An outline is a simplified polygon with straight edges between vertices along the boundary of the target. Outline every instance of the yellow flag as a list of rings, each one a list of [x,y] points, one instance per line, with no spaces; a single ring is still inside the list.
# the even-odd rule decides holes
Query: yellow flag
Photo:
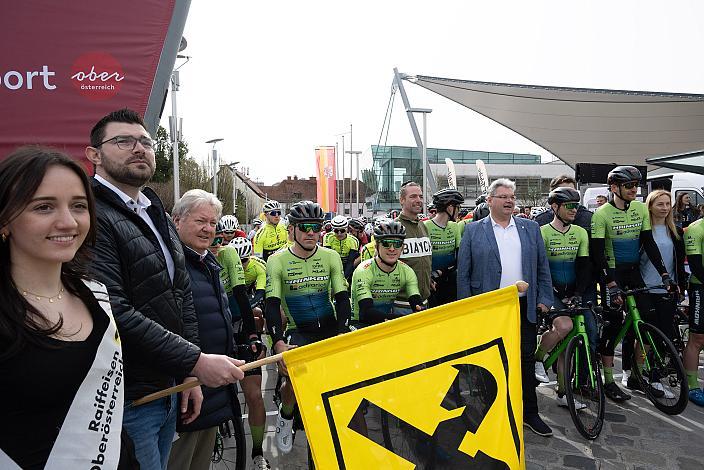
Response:
[[[286,352],[284,356],[292,381],[316,467],[322,469],[345,469],[500,468],[525,469],[522,427],[519,306],[516,286],[506,288],[439,307]]]

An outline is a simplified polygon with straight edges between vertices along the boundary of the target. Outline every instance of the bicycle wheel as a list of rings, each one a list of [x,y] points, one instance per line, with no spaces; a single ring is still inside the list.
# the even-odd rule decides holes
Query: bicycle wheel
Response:
[[[246,467],[246,445],[243,422],[241,417],[237,417],[233,420],[221,424],[216,434],[216,440],[210,466],[210,470],[244,470]]]
[[[588,374],[580,373],[580,368],[585,369],[587,358],[587,348],[583,336],[577,335],[571,339],[566,349],[564,378],[567,398],[570,414],[575,425],[580,434],[591,441],[599,436],[604,422],[605,402],[602,380],[597,359],[591,357],[593,381],[588,378]]]
[[[688,401],[688,388],[687,379],[681,359],[674,345],[659,329],[648,323],[642,323],[636,326],[640,332],[643,344],[636,348],[632,354],[632,376],[635,376],[648,399],[660,410],[671,415],[680,414],[685,408]],[[645,354],[640,357],[637,357],[643,349],[645,345]],[[637,364],[643,363],[642,370]]]

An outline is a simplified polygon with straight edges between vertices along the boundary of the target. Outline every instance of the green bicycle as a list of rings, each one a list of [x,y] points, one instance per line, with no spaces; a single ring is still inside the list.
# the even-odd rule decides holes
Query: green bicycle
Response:
[[[688,401],[688,385],[686,375],[680,355],[670,339],[660,330],[642,319],[636,305],[635,295],[656,288],[664,288],[664,285],[650,288],[646,287],[623,291],[627,313],[624,323],[615,340],[615,345],[620,343],[631,329],[635,338],[635,346],[631,354],[632,376],[636,378],[647,398],[660,410],[669,415],[676,415],[680,413],[686,408]]]
[[[571,417],[579,433],[587,439],[592,440],[598,437],[603,426],[605,407],[605,398],[600,368],[600,363],[592,352],[584,323],[584,312],[590,311],[599,319],[600,307],[592,307],[590,302],[586,307],[570,306],[564,309],[550,311],[546,316],[546,321],[551,325],[553,319],[560,316],[567,316],[571,317],[573,325],[569,334],[558,343],[549,354],[544,363],[546,369],[550,369],[564,351],[565,353],[564,380],[566,397]]]

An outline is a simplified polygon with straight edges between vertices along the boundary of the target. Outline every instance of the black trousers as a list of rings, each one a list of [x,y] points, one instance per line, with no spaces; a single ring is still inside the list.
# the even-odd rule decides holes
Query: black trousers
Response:
[[[523,397],[523,416],[534,415],[538,413],[538,408],[536,390],[538,383],[535,377],[535,351],[537,347],[537,333],[536,324],[529,321],[527,317],[527,302],[526,297],[519,297],[520,312],[521,348],[522,399]]]

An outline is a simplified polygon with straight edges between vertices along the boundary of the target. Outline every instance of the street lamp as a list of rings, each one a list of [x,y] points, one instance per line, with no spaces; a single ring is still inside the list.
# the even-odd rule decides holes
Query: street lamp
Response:
[[[356,158],[356,166],[357,170],[356,175],[356,208],[357,216],[360,216],[359,201],[359,155],[363,152],[359,151],[355,151],[351,150],[346,152],[346,153],[350,154],[350,167],[352,167],[351,163],[353,154]],[[350,209],[350,216],[352,216],[352,212]],[[351,170],[350,175],[351,177]],[[350,202],[351,204],[351,197]]]
[[[427,114],[431,113],[433,109],[425,108],[407,108],[405,112],[418,113],[422,113],[423,117],[423,127],[422,150],[422,161],[423,181],[422,185],[423,195],[423,204],[424,202],[423,212],[427,211],[427,203],[428,199],[427,188],[427,139],[426,118]]]
[[[219,166],[218,165],[218,157],[216,147],[215,149],[217,143],[224,140],[223,138],[215,138],[205,142],[211,144],[212,144],[212,150],[213,172],[214,172],[213,179],[213,183],[212,185],[213,189],[213,193],[217,198],[217,183]]]

